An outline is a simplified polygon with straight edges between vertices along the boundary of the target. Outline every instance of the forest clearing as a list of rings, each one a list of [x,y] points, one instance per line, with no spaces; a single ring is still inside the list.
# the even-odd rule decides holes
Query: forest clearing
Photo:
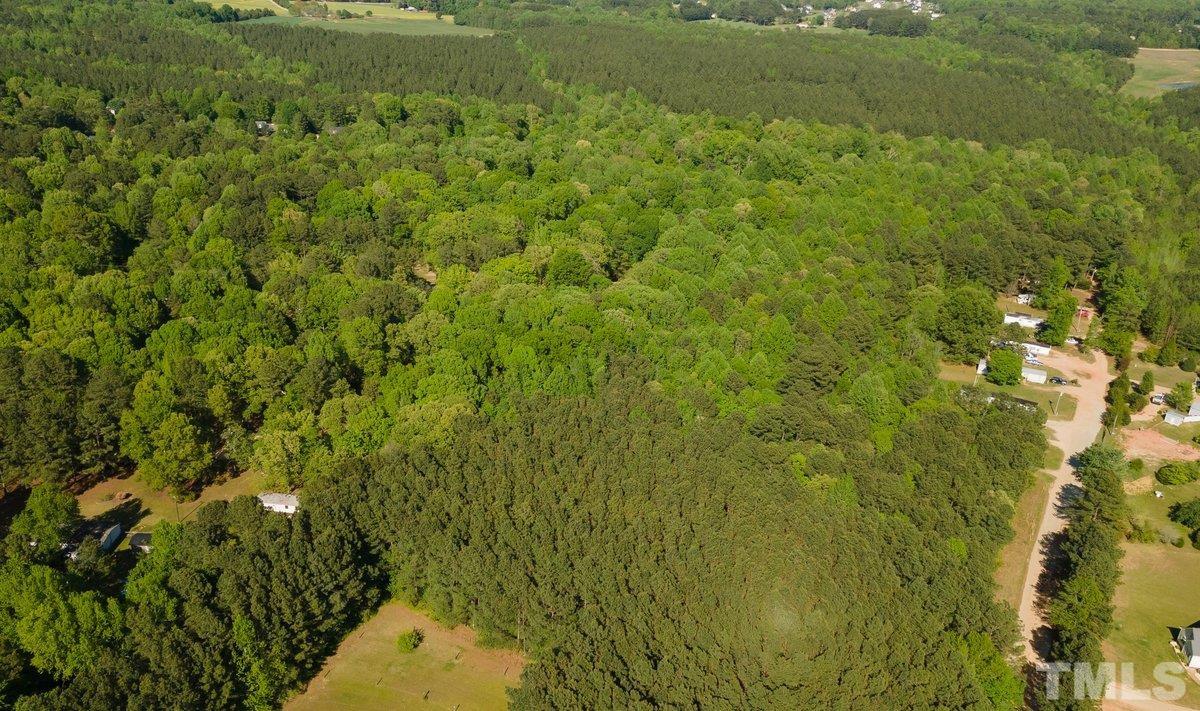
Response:
[[[397,602],[390,602],[381,606],[375,615],[350,633],[303,692],[284,704],[285,711],[389,711],[393,709],[458,709],[462,711],[488,711],[506,706],[506,689],[517,686],[525,662],[519,653],[511,650],[484,649],[477,645],[475,633],[464,625],[450,629],[434,621],[427,615]],[[405,653],[396,650],[397,636],[411,629],[420,629],[424,638],[414,651]]]
[[[1171,49],[1142,47],[1132,60],[1135,75],[1122,88],[1122,92],[1138,98],[1152,98],[1169,91],[1193,87],[1200,83],[1200,49]]]

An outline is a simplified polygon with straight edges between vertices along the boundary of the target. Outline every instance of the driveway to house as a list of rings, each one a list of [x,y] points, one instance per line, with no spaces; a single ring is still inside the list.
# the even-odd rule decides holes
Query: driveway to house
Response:
[[[1098,351],[1093,351],[1094,362],[1086,362],[1081,356],[1057,350],[1041,359],[1046,365],[1059,370],[1069,379],[1078,379],[1079,386],[1067,387],[1067,392],[1079,399],[1075,417],[1069,421],[1047,421],[1050,442],[1061,449],[1065,455],[1062,464],[1051,472],[1052,483],[1040,523],[1035,546],[1029,559],[1018,612],[1023,634],[1026,658],[1035,664],[1039,659],[1034,640],[1039,630],[1047,625],[1039,603],[1038,584],[1047,563],[1047,543],[1067,526],[1061,512],[1062,497],[1067,487],[1076,481],[1070,461],[1075,455],[1095,442],[1102,429],[1101,416],[1105,408],[1105,396],[1109,379],[1107,357]]]

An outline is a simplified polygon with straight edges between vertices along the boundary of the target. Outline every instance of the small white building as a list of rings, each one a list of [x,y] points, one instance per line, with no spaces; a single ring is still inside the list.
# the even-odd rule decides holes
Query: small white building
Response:
[[[1032,305],[1034,298],[1034,294],[1030,293],[1019,293],[1016,298],[1016,302],[1021,305]]]
[[[1022,378],[1027,381],[1038,384],[1042,384],[1046,383],[1048,379],[1048,375],[1047,371],[1036,368],[1026,366],[1021,369]]]
[[[1166,423],[1170,425],[1176,426],[1198,422],[1200,422],[1200,399],[1193,402],[1189,409],[1186,413],[1173,409],[1168,410],[1164,418]]]
[[[1177,634],[1175,640],[1180,652],[1183,656],[1187,667],[1195,669],[1200,669],[1200,628],[1194,627],[1180,629]]]
[[[985,374],[987,370],[988,362],[986,358],[984,358],[979,360],[976,370],[976,374],[979,375]]]
[[[99,548],[103,551],[110,551],[117,543],[120,539],[123,532],[121,525],[117,523],[105,530],[101,535],[99,539]]]
[[[1044,319],[1025,313],[1005,313],[1003,323],[1006,324],[1017,324],[1024,328],[1037,329],[1044,323]]]
[[[1052,351],[1051,347],[1035,343],[1029,343],[1027,342],[1020,345],[1027,355],[1040,357],[1049,356]]]
[[[299,497],[293,494],[265,492],[257,496],[266,510],[279,513],[290,515],[296,512],[299,507]]]

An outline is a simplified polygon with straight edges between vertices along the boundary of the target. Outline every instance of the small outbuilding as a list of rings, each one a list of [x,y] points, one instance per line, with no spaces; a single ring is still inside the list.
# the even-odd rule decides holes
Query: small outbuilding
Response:
[[[256,120],[254,123],[255,129],[258,134],[262,136],[270,135],[276,132],[277,128],[276,124],[272,122],[261,120]]]
[[[1048,372],[1037,368],[1026,366],[1021,369],[1022,380],[1038,384],[1045,384],[1048,379]]]
[[[99,542],[99,548],[103,551],[109,551],[113,549],[119,541],[123,533],[122,527],[118,522],[107,529],[100,535]]]
[[[1200,422],[1200,400],[1192,403],[1187,412],[1183,412],[1173,409],[1168,410],[1164,418],[1166,424],[1177,426],[1198,422]]]
[[[1003,321],[1004,324],[1016,324],[1024,328],[1036,329],[1042,326],[1044,319],[1025,313],[1005,313]]]
[[[1034,294],[1030,293],[1019,293],[1016,298],[1016,303],[1018,304],[1027,306],[1032,304],[1034,299]]]
[[[272,512],[290,515],[296,512],[299,507],[299,498],[294,494],[266,492],[259,495],[258,498],[265,509]]]

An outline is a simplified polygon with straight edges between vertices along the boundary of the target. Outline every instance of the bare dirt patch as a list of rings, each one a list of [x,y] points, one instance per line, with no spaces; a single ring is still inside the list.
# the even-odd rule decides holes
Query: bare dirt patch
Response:
[[[1154,429],[1128,429],[1123,431],[1121,437],[1127,457],[1131,459],[1137,458],[1164,461],[1172,460],[1195,461],[1200,460],[1200,448],[1173,440]]]

